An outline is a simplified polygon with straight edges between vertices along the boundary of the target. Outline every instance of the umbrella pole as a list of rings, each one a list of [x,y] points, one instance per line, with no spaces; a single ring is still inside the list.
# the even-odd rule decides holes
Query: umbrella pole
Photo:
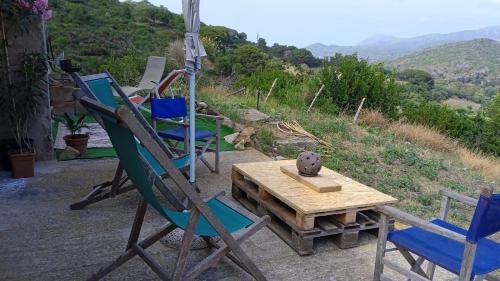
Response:
[[[195,82],[196,75],[195,71],[191,69],[188,69],[189,77],[189,109],[190,107],[189,115],[190,113],[189,120],[189,141],[190,163],[190,183],[194,184],[196,181],[196,159],[195,136],[195,94],[196,80]]]

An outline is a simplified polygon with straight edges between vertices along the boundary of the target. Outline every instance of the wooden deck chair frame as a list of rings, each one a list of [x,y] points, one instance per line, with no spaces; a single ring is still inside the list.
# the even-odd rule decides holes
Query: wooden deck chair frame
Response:
[[[429,262],[425,272],[421,267],[425,259],[419,256],[416,259],[408,250],[398,246],[393,249],[387,249],[386,247],[389,230],[389,218],[393,218],[405,224],[417,227],[426,231],[440,235],[464,244],[464,252],[458,281],[471,281],[471,275],[477,245],[468,241],[464,235],[460,234],[406,213],[390,206],[378,206],[377,209],[381,214],[379,224],[379,230],[374,273],[373,281],[391,281],[392,279],[383,274],[384,266],[405,276],[407,280],[424,281],[433,281],[436,264]],[[453,199],[470,206],[476,206],[479,200],[454,192],[442,190],[441,192],[442,200],[438,219],[446,221],[450,206],[451,199]],[[385,253],[390,251],[399,251],[411,267],[407,269],[385,258]],[[500,279],[490,275],[475,276],[475,281],[486,280],[499,281]],[[492,188],[483,188],[481,194],[487,197],[491,197],[493,192]]]
[[[126,184],[129,182],[129,178],[124,175],[122,166],[119,163],[112,180],[100,183],[92,187],[90,192],[78,201],[70,205],[70,209],[75,210],[80,210],[91,204],[115,197],[120,194],[128,192],[136,188],[131,184]],[[83,97],[87,97],[94,100],[98,100],[89,87],[86,82],[90,80],[103,79],[108,79],[111,85],[115,91],[120,92],[120,88],[112,76],[107,72],[100,74],[87,76],[84,78],[78,75],[78,73],[72,73],[71,75],[74,81],[81,91],[76,96],[77,101]],[[165,195],[171,198],[169,201],[175,208],[180,209],[185,208],[182,203],[183,198],[175,198],[174,194],[166,195],[170,192],[162,180],[163,179],[168,177],[168,172],[161,175],[157,175],[156,183]],[[126,105],[135,109],[137,108],[130,101],[126,95],[122,95]],[[164,146],[163,148],[171,157],[175,157],[171,150]],[[100,120],[96,117],[96,121],[104,128],[104,126]],[[187,167],[185,167],[181,170],[187,173]],[[138,110],[137,113],[141,114]],[[144,158],[143,161],[147,162]]]
[[[94,100],[84,97],[80,102],[87,108],[105,113],[109,116],[114,116],[142,142],[148,150],[152,152],[165,169],[169,171],[170,177],[190,201],[191,212],[176,262],[174,271],[171,275],[163,268],[146,252],[147,248],[178,227],[169,222],[158,231],[139,241],[139,237],[147,208],[148,204],[144,197],[139,204],[125,251],[117,259],[101,269],[88,280],[96,280],[100,279],[132,258],[138,256],[163,280],[192,280],[211,267],[215,266],[223,257],[227,257],[257,280],[267,280],[264,275],[243,251],[240,244],[259,230],[267,225],[270,220],[269,215],[259,218],[245,210],[221,197],[221,193],[204,200],[194,190],[190,184],[180,171],[176,169],[171,160],[162,148],[152,131],[145,128],[132,112],[123,106],[114,111],[99,104]],[[212,240],[206,239],[215,249],[210,255],[189,270],[186,270],[187,263],[191,244],[194,238],[195,228],[201,214],[221,238],[224,244],[220,245]],[[216,198],[251,221],[251,225],[235,234],[229,233],[207,205],[208,200]]]
[[[220,173],[220,161],[221,139],[221,131],[222,123],[224,118],[221,116],[215,116],[206,114],[196,113],[196,117],[202,117],[214,120],[216,125],[216,130],[214,136],[204,141],[203,145],[197,145],[197,160],[200,160],[212,173]],[[178,153],[189,153],[188,149],[189,147],[189,138],[188,134],[189,130],[189,121],[186,115],[181,122],[169,119],[154,118],[152,114],[152,118],[151,122],[154,129],[156,130],[157,122],[161,122],[177,126],[182,126],[184,130],[184,141],[176,141],[165,138],[164,140],[173,148],[177,147],[180,142],[184,143],[182,150],[177,150]],[[168,76],[157,85],[150,93],[150,100],[154,98],[161,98],[161,94],[176,80],[180,77],[178,75],[185,72],[185,70],[178,70],[173,72],[172,71],[172,76]],[[216,153],[213,166],[204,156],[207,151]],[[210,145],[214,143],[216,148],[211,150]]]

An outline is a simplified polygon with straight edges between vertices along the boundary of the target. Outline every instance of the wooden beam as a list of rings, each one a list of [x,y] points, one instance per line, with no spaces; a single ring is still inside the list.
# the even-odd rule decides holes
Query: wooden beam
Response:
[[[278,80],[278,78],[274,79],[274,80],[270,89],[264,101],[266,104],[268,100],[268,99],[271,95],[274,88]]]
[[[387,235],[389,230],[389,221],[386,215],[382,213],[379,220],[379,229],[378,238],[375,262],[374,276],[373,281],[379,281],[383,280],[382,277],[383,269],[383,265],[382,261],[385,255],[387,239]]]
[[[426,277],[427,275],[421,268],[420,266],[416,267],[414,266],[419,263],[414,258],[409,251],[398,246],[396,246],[399,251],[406,260],[412,267],[412,270],[421,275],[422,276]]]
[[[472,271],[474,265],[474,261],[476,252],[477,245],[467,241],[465,244],[460,273],[459,277],[459,281],[468,281],[471,279]]]
[[[390,206],[377,206],[378,211],[409,225],[412,225],[423,229],[427,231],[435,233],[457,241],[465,244],[466,239],[465,236],[431,223],[420,218],[416,217]]]
[[[433,281],[414,272],[404,268],[400,266],[393,262],[383,258],[382,263],[389,268],[409,278],[414,281]]]
[[[324,83],[319,90],[315,95],[310,105],[307,110],[307,112],[311,112],[310,111],[312,107],[316,101],[318,97],[321,93],[323,90],[325,86]]]
[[[358,108],[354,117],[353,122],[355,125],[357,122],[358,118],[363,106],[366,99],[367,98],[363,98]]]
[[[462,194],[451,191],[446,190],[442,190],[441,193],[442,196],[444,196],[457,200],[461,202],[472,206],[476,206],[478,201],[477,199],[466,196]]]

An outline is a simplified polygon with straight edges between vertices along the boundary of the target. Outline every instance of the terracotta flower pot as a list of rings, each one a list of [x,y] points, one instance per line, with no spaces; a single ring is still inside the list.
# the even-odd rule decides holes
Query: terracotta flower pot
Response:
[[[89,138],[89,136],[85,134],[76,134],[74,135],[67,135],[63,137],[67,146],[70,146],[79,151],[81,156],[85,155]]]
[[[12,174],[14,178],[24,178],[33,177],[34,175],[35,155],[37,155],[33,152],[14,153],[10,152],[9,155],[12,170]]]

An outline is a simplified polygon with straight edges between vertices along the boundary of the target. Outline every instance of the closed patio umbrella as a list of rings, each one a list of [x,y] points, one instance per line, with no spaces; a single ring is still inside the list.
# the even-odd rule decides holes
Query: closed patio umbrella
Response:
[[[200,23],[199,8],[200,0],[183,0],[182,6],[183,10],[183,14],[186,30],[184,43],[185,53],[185,64],[187,72],[189,76],[189,107],[190,111],[189,122],[189,140],[190,162],[190,182],[195,184],[196,178],[196,170],[195,129],[195,98],[196,74],[201,68],[202,57],[206,56],[205,50],[199,37]]]

